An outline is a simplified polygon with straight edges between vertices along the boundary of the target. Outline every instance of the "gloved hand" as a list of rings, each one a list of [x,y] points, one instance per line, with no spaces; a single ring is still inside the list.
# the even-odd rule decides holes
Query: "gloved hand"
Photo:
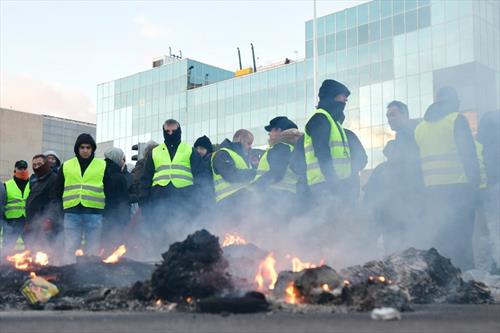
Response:
[[[44,232],[49,232],[53,230],[54,228],[54,222],[53,220],[49,218],[45,218],[41,223],[41,227]]]

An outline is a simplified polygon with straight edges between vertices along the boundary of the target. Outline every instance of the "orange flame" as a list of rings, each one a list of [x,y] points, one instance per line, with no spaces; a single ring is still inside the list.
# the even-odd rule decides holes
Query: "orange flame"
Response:
[[[8,261],[14,264],[15,268],[21,270],[27,270],[32,262],[32,259],[30,255],[31,251],[30,250],[26,250],[22,252],[15,254],[11,256],[7,256],[7,261]]]
[[[236,233],[232,234],[230,233],[226,233],[224,239],[222,243],[222,247],[226,247],[232,245],[244,245],[248,243],[246,240],[237,234]]]
[[[324,261],[322,258],[318,265],[309,262],[305,262],[301,261],[298,257],[293,257],[292,260],[292,271],[295,272],[299,272],[305,269],[314,268],[320,267],[320,266],[324,265]]]
[[[384,276],[379,276],[378,279],[380,282],[384,283],[386,280]]]
[[[186,298],[186,302],[188,303],[192,303],[193,299],[191,296],[189,296]]]
[[[322,290],[326,292],[329,292],[330,290],[330,286],[329,288],[328,284],[323,284],[322,286]]]
[[[45,266],[49,264],[49,258],[47,254],[43,252],[40,251],[35,254],[35,263],[42,266]]]
[[[345,286],[349,286],[350,285],[350,281],[348,280],[344,280],[343,282]]]
[[[84,251],[81,249],[77,249],[75,252],[75,256],[84,256]]]
[[[120,245],[110,256],[103,260],[104,263],[117,263],[119,260],[126,252],[127,251],[125,245]]]
[[[273,253],[270,253],[259,265],[257,274],[255,280],[258,286],[258,290],[265,290],[264,283],[269,283],[267,289],[273,290],[278,277],[275,267],[276,261],[274,258]]]
[[[34,272],[30,272],[30,278],[32,278],[32,279],[37,277],[36,273]]]
[[[162,301],[163,300],[160,299],[156,300],[155,305],[157,306],[161,306],[162,305]]]
[[[285,290],[285,302],[291,304],[297,304],[299,303],[298,299],[299,297],[299,293],[297,289],[294,284],[294,282],[290,282]]]

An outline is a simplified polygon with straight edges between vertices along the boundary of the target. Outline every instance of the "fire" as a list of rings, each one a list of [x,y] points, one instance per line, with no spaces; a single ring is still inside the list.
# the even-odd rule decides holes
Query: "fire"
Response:
[[[297,257],[293,257],[292,260],[292,271],[295,272],[299,272],[305,269],[314,268],[318,267],[314,264],[309,262],[303,262]]]
[[[127,251],[125,245],[120,245],[110,256],[103,260],[104,263],[117,263],[119,260],[126,252]]]
[[[246,240],[237,234],[226,233],[224,239],[222,243],[222,247],[226,247],[232,245],[244,245],[248,243]]]
[[[75,256],[84,256],[84,251],[81,249],[77,249],[75,252]]]
[[[268,289],[273,290],[277,279],[278,275],[275,268],[276,261],[274,257],[273,253],[270,253],[259,265],[257,274],[255,278],[259,290],[263,290],[265,289],[264,285],[267,281],[269,283],[267,287]]]
[[[48,255],[46,253],[42,252],[37,252],[35,255],[35,263],[41,265],[41,266],[45,266],[48,265],[49,261]]]
[[[345,286],[349,286],[350,285],[350,281],[348,280],[344,280],[343,282]]]
[[[15,268],[21,270],[27,270],[32,262],[32,259],[30,255],[31,251],[30,250],[26,250],[22,252],[15,254],[11,256],[7,256],[7,261],[8,261],[14,264]]]
[[[285,302],[291,304],[298,304],[299,293],[293,282],[290,282],[286,289],[285,290]]]
[[[193,299],[191,296],[189,296],[186,298],[186,302],[188,303],[192,303]]]
[[[162,301],[163,300],[160,299],[156,300],[155,305],[157,306],[161,306],[162,305]]]
[[[33,278],[31,279],[36,278],[36,276],[37,276],[35,272],[30,272],[30,278]]]
[[[378,279],[380,282],[384,283],[386,280],[384,276],[379,276]]]
[[[329,284],[323,284],[321,287],[323,291],[328,292],[330,291],[330,289],[328,285]]]

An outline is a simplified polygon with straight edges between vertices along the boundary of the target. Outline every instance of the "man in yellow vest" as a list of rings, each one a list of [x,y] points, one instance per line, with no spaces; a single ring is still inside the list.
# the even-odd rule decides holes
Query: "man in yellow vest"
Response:
[[[285,116],[280,116],[272,119],[268,125],[264,127],[269,134],[269,146],[261,158],[257,168],[257,175],[253,183],[260,195],[262,204],[276,213],[267,215],[275,216],[289,216],[297,207],[296,197],[298,176],[292,169],[290,164],[292,155],[297,142],[303,135],[298,129],[297,125]]]
[[[226,139],[220,144],[220,149],[212,154],[212,161],[213,177],[218,215],[222,216],[227,213],[233,215],[239,211],[243,202],[248,198],[249,194],[247,187],[255,177],[257,171],[250,165],[249,155],[253,143],[254,137],[252,133],[245,129],[235,131],[232,142]]]
[[[194,202],[193,195],[199,185],[199,176],[210,177],[208,170],[203,173],[201,157],[191,146],[181,140],[182,131],[179,122],[173,119],[168,119],[163,125],[164,142],[153,149],[146,159],[144,171],[141,180],[141,196],[151,209],[153,220],[150,229],[153,240],[152,244],[158,254],[170,244],[165,239],[172,231],[176,225],[181,227],[187,224],[190,220]]]
[[[436,101],[427,110],[423,120],[415,129],[415,139],[418,146],[424,184],[424,191],[427,213],[422,222],[427,224],[424,232],[429,235],[430,245],[435,247],[444,255],[451,258],[452,262],[464,270],[473,268],[472,238],[477,191],[479,187],[479,167],[475,143],[468,123],[465,117],[458,112],[460,104],[456,90],[451,87],[443,87],[436,93]]]
[[[322,205],[327,204],[339,207],[346,194],[346,189],[350,186],[351,168],[351,156],[348,139],[341,123],[345,117],[343,112],[350,92],[342,83],[328,79],[323,82],[319,92],[319,101],[318,106],[306,125],[304,139],[304,150],[306,166],[306,173],[307,183],[313,196],[314,203]]]
[[[16,242],[21,235],[24,239],[23,233],[26,221],[26,200],[30,193],[28,165],[26,161],[20,160],[15,163],[15,166],[13,178],[7,181],[3,185],[5,192],[5,202],[3,210],[3,221],[2,225],[3,231],[3,236],[2,257],[6,254],[14,252]]]
[[[77,137],[74,147],[75,157],[65,161],[59,170],[51,199],[62,203],[64,218],[64,260],[72,263],[75,259],[75,251],[83,247],[84,254],[97,255],[101,247],[102,222],[106,196],[111,183],[106,175],[106,161],[94,157],[97,145],[90,134],[83,133]]]

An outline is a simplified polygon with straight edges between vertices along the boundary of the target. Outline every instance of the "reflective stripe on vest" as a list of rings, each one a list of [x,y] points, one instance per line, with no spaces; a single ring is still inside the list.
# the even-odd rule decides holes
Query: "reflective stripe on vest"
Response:
[[[6,194],[6,203],[4,209],[5,219],[12,219],[24,217],[26,216],[25,210],[26,202],[30,192],[29,181],[26,186],[22,193],[14,179],[11,179],[5,182]]]
[[[248,185],[251,182],[242,182],[234,183],[226,181],[220,174],[216,174],[212,167],[213,178],[215,191],[216,201],[217,202],[237,192]],[[213,154],[212,155],[212,165],[216,154],[221,151],[227,152],[232,159],[237,169],[244,170],[250,169],[250,167],[241,156],[232,150],[228,148],[222,148]]]
[[[296,187],[298,179],[297,175],[291,170],[290,166],[287,166],[285,173],[281,181],[280,181],[271,185],[270,184],[270,188],[277,190],[287,191],[289,192],[296,193]],[[262,156],[259,162],[257,170],[257,175],[253,182],[258,180],[261,176],[270,170],[269,161],[268,163],[267,156],[269,151],[273,147],[269,147]],[[287,145],[291,152],[293,152],[294,148],[292,145],[285,143],[280,143]]]
[[[94,157],[90,164],[89,164],[82,177],[80,164],[76,156],[63,164],[64,183],[63,204],[63,209],[68,209],[76,206],[80,204],[85,207],[99,209],[105,209],[105,198],[103,181],[106,165],[105,161]]]
[[[485,188],[488,186],[486,169],[484,161],[483,150],[483,145],[477,141],[475,141],[477,157],[478,157],[479,168],[480,176],[480,188]]]
[[[152,186],[167,186],[170,182],[177,188],[181,188],[193,185],[193,177],[191,169],[191,164],[190,160],[192,152],[192,148],[188,144],[181,142],[177,148],[173,160],[171,160],[170,154],[165,144],[164,143],[154,148],[152,152],[152,156],[155,168],[155,171],[153,177]]]
[[[420,159],[425,186],[445,185],[452,184],[463,183],[467,182],[465,171],[458,152],[454,137],[454,128],[458,113],[454,112],[435,122],[422,121],[415,129],[415,139],[420,151]]]
[[[322,114],[326,117],[330,124],[330,137],[329,139],[330,153],[332,157],[334,170],[339,179],[346,179],[350,177],[351,173],[351,160],[347,137],[343,128],[331,117],[329,113],[322,109],[317,109],[313,116],[316,114]],[[307,179],[308,185],[312,185],[324,182],[325,180],[324,176],[321,171],[317,157],[316,157],[312,143],[312,139],[306,132],[304,136],[304,148],[307,171]]]

